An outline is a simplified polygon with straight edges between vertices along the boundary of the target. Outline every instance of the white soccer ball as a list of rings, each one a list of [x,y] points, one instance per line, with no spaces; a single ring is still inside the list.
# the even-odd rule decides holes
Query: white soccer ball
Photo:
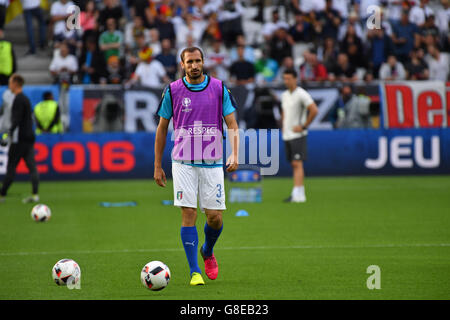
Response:
[[[54,266],[52,270],[52,275],[53,279],[57,285],[68,286],[74,286],[80,283],[81,276],[81,270],[78,264],[74,260],[70,259],[62,259],[57,262]]]
[[[40,222],[43,222],[48,221],[51,217],[51,211],[49,207],[47,205],[43,204],[38,204],[34,206],[31,212],[31,216],[33,220]]]
[[[171,276],[169,268],[163,262],[159,261],[151,261],[145,265],[141,272],[141,281],[145,287],[149,289],[154,291],[158,291],[164,289],[168,284],[170,280],[170,276]]]

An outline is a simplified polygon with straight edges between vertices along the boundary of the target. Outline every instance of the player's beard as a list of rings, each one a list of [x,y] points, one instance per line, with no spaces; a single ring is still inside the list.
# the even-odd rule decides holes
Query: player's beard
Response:
[[[187,72],[188,77],[193,80],[196,80],[200,78],[203,74],[203,69],[201,68],[193,70],[192,70],[189,72]],[[196,71],[198,72],[195,72]]]

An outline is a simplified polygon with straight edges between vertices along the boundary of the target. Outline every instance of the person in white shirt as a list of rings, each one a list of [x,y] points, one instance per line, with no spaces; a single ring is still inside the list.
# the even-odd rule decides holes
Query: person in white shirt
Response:
[[[441,0],[441,2],[442,8],[439,8],[436,12],[436,19],[437,17],[436,23],[442,36],[446,37],[448,32],[449,32],[450,12],[450,0]]]
[[[388,4],[387,5],[387,16],[391,24],[399,22],[401,19],[402,9],[403,9],[402,5],[403,1],[401,0],[387,0]]]
[[[425,23],[426,17],[427,17],[434,14],[433,10],[428,6],[427,7],[428,0],[420,0],[420,4],[418,5],[413,6],[410,10],[409,15],[409,21],[414,24],[415,24],[419,27],[422,27]]]
[[[175,25],[176,37],[176,47],[178,48],[186,46],[186,40],[188,35],[191,34],[194,40],[194,44],[197,46],[200,42],[205,28],[204,23],[200,23],[194,20],[192,14],[186,12],[181,19],[178,19],[178,21]]]
[[[21,0],[23,9],[23,14],[25,22],[29,46],[28,54],[34,55],[36,52],[36,46],[34,38],[33,17],[38,21],[39,31],[39,44],[41,49],[44,49],[46,44],[46,24],[44,20],[43,12],[40,6],[40,0]]]
[[[66,21],[68,17],[72,15],[75,11],[75,7],[73,2],[69,0],[58,0],[52,4],[50,11],[50,23],[53,27],[53,32],[52,36],[62,34],[66,31]]]
[[[214,40],[211,52],[207,55],[209,56],[205,59],[204,68],[212,74],[210,75],[222,81],[227,82],[229,76],[228,69],[231,64],[227,50],[222,46],[222,41],[218,40]]]
[[[450,63],[448,54],[445,53],[441,53],[437,47],[432,45],[427,46],[428,55],[424,58],[428,64],[429,68],[429,80],[439,80],[444,82],[448,81],[449,74],[450,70]]]
[[[279,29],[280,27],[283,28],[289,29],[290,25],[286,22],[279,19],[279,13],[278,9],[274,9],[272,13],[272,21],[266,22],[262,27],[262,31],[261,31],[265,40],[268,41],[272,38],[275,33],[275,31]]]
[[[72,81],[72,76],[78,72],[78,63],[77,58],[73,55],[69,54],[69,46],[64,42],[59,45],[59,54],[55,54],[50,64],[49,68],[50,72],[54,78],[56,83],[64,84],[70,84]]]
[[[199,15],[198,9],[201,8],[202,13],[203,16],[207,16],[211,14],[212,13],[217,13],[222,5],[223,5],[223,0],[211,0],[207,1],[203,0],[195,0],[194,3],[193,9],[194,15]],[[203,4],[198,4],[198,2],[203,2]]]
[[[145,48],[147,49],[139,51],[139,56],[141,60],[131,78],[127,83],[127,86],[134,84],[138,82],[143,86],[153,88],[158,88],[165,84],[169,82],[170,80],[166,73],[165,69],[161,62],[153,58],[152,51],[150,48]]]
[[[317,115],[318,111],[317,106],[309,93],[305,90],[297,86],[297,73],[294,69],[284,70],[283,81],[287,89],[281,94],[282,120],[282,137],[285,143],[286,156],[293,169],[293,182],[294,186],[291,193],[290,197],[284,200],[286,202],[305,202],[306,198],[304,184],[304,174],[303,161],[307,160],[307,141],[308,127]]]
[[[398,61],[395,55],[389,55],[386,62],[381,65],[379,72],[379,79],[382,80],[387,80],[391,81],[396,80],[402,80],[406,79],[406,72],[402,63]]]

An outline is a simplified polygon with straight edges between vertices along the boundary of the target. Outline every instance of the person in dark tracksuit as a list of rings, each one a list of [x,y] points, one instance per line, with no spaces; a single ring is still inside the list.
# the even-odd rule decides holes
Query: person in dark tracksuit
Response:
[[[14,179],[17,165],[23,158],[30,172],[32,184],[32,195],[22,200],[24,203],[31,202],[38,202],[39,198],[38,194],[39,178],[34,157],[34,152],[35,134],[33,128],[32,110],[30,101],[22,92],[24,81],[23,77],[18,74],[13,74],[9,80],[9,88],[15,95],[11,112],[11,125],[6,140],[10,145],[8,153],[8,158],[7,171],[3,181],[2,187],[0,191],[0,202],[4,201],[8,190]]]

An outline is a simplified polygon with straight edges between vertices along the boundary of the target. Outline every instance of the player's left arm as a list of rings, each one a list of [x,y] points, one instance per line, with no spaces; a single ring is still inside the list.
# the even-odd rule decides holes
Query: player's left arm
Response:
[[[238,169],[239,147],[239,130],[238,125],[233,112],[229,114],[224,117],[227,127],[228,127],[227,136],[230,142],[231,150],[232,150],[231,154],[228,158],[226,164],[227,169],[225,170],[228,172],[232,172]]]
[[[312,122],[314,120],[318,113],[318,109],[317,105],[314,102],[307,106],[307,108],[308,114],[307,119],[303,126],[305,128],[303,129],[307,129]]]
[[[239,137],[239,130],[237,122],[235,116],[235,112],[237,109],[237,104],[230,91],[224,84],[223,87],[223,116],[225,121],[228,128],[227,135],[230,141],[230,145],[232,149],[232,153],[227,160],[226,164],[227,168],[227,172],[231,172],[237,170],[238,166]]]
[[[318,109],[317,105],[313,102],[307,106],[307,109],[308,113],[307,118],[304,124],[295,126],[293,129],[294,132],[301,132],[308,129],[309,126],[317,115],[318,113]]]

